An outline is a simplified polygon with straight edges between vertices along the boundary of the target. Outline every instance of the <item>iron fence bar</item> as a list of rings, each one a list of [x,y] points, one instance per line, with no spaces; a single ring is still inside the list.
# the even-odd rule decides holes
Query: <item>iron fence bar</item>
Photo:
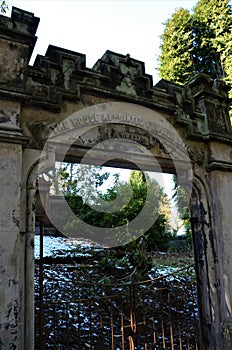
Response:
[[[136,286],[133,282],[132,287],[132,306],[133,324],[133,335],[134,341],[136,348],[137,350],[138,348],[138,340],[137,325],[138,319],[137,321],[136,310],[137,299],[136,296]]]
[[[81,327],[80,329],[81,324],[80,311],[80,302],[78,302],[78,308],[77,306],[78,314],[78,342],[80,345],[81,341]]]
[[[182,339],[181,324],[180,312],[179,301],[179,289],[176,289],[176,294],[177,304],[178,320],[178,330],[179,342],[180,350],[182,350]]]
[[[121,325],[122,341],[122,350],[125,350],[125,345],[124,330],[124,313],[123,302],[123,298],[121,295]]]
[[[112,299],[110,299],[110,307],[111,323],[111,349],[114,350],[114,325],[113,310]]]
[[[184,294],[183,292],[184,296],[184,306],[186,304],[187,298],[186,294],[186,290],[184,288]],[[187,314],[186,312],[185,315],[185,325],[188,325]],[[187,349],[190,350],[189,338],[188,336],[187,343]],[[186,327],[186,331],[188,328],[189,327]]]
[[[166,278],[177,275],[181,272],[184,271],[188,271],[190,268],[195,267],[195,264],[191,264],[186,266],[171,273],[151,279],[144,280],[140,281],[133,281],[133,286],[134,285],[144,285],[148,283],[154,284],[156,282],[161,281],[165,278]],[[108,283],[106,284],[98,282],[95,283],[91,282],[78,282],[74,281],[75,284],[81,286],[91,286],[95,287],[98,286],[117,287],[129,286],[132,285],[132,283],[131,282],[121,283]]]
[[[65,340],[65,345],[68,345],[69,347],[69,335],[68,337],[69,331],[69,321],[68,317],[69,313],[69,303],[66,303],[65,307],[66,323],[66,329],[65,336],[66,342]]]
[[[165,334],[164,319],[164,314],[163,310],[164,306],[163,295],[163,291],[166,290],[166,287],[162,289],[161,292],[162,296],[161,301],[162,299],[161,303],[161,307],[162,313],[161,311],[162,319],[162,339],[163,349],[166,349]],[[165,284],[165,280],[163,277],[163,284]]]
[[[154,279],[134,283],[112,284],[95,284],[95,293],[97,297],[86,297],[81,287],[86,286],[92,287],[93,283],[77,283],[73,281],[78,288],[73,288],[65,293],[66,297],[70,293],[80,293],[81,299],[72,299],[72,304],[76,304],[77,308],[77,314],[72,316],[73,309],[70,306],[70,300],[55,300],[54,295],[50,290],[53,278],[47,278],[45,265],[45,271],[42,277],[46,277],[46,283],[43,287],[43,295],[50,304],[53,311],[53,320],[48,327],[43,324],[42,331],[44,335],[43,345],[47,339],[55,344],[55,340],[61,339],[59,329],[59,325],[56,320],[58,310],[60,304],[61,316],[61,321],[66,319],[66,327],[67,331],[66,344],[69,347],[76,342],[81,345],[82,337],[85,341],[87,335],[85,328],[82,333],[81,323],[86,317],[87,321],[84,321],[89,330],[88,340],[86,342],[91,350],[95,349],[96,337],[100,330],[103,336],[102,340],[98,338],[98,347],[101,343],[103,348],[110,346],[111,342],[111,350],[118,349],[118,341],[115,337],[116,332],[121,323],[122,334],[121,337],[121,350],[125,350],[125,342],[129,341],[129,346],[130,350],[149,349],[153,338],[152,350],[157,350],[160,346],[164,349],[174,350],[178,334],[179,338],[180,350],[183,350],[182,341],[182,328],[180,317],[180,301],[190,311],[193,316],[189,322],[184,324],[188,326],[184,334],[184,348],[190,350],[194,344],[197,350],[197,320],[195,317],[195,311],[196,303],[193,290],[195,283],[192,282],[177,284],[175,278],[168,279],[168,276],[173,276],[179,271],[187,270],[189,267],[180,269],[176,272]],[[125,337],[124,326],[126,326],[125,319],[126,321],[129,314],[129,317],[132,334]],[[72,328],[71,323],[74,319],[78,323],[76,336],[71,338]],[[174,320],[172,308],[175,301],[177,301],[175,306],[178,317],[178,323]],[[153,313],[151,310],[145,311],[147,299],[152,306]],[[105,335],[108,329],[111,329],[111,337],[105,338]],[[179,290],[185,286],[186,288],[179,298]],[[109,302],[107,312],[104,309],[107,302]],[[124,298],[127,303],[125,312],[124,310]],[[186,304],[190,297],[192,303],[187,305]],[[173,326],[177,324],[177,334]],[[116,315],[121,315],[119,321]],[[61,349],[58,344],[55,349]],[[158,300],[157,305],[155,305],[155,300]],[[154,295],[158,292],[158,298]],[[155,315],[159,315],[156,321]],[[52,333],[48,333],[52,328]],[[88,315],[85,313],[88,309]],[[147,281],[146,285],[142,284]],[[180,278],[178,282],[182,282]],[[101,286],[101,290],[97,287]],[[108,288],[111,286],[115,288]]]
[[[153,334],[154,350],[157,350],[157,346],[156,348],[157,342],[156,330],[155,317],[155,304],[154,299],[152,303],[153,308],[152,315],[152,320]]]
[[[172,313],[171,308],[171,294],[169,289],[168,293],[168,297],[169,311],[170,327],[170,332],[171,346],[171,350],[174,350],[174,346],[173,331]]]
[[[39,337],[39,350],[43,350],[44,346],[44,333],[43,335],[44,329],[44,318],[43,299],[43,252],[43,246],[44,226],[44,222],[42,221],[40,221],[40,248],[39,267],[39,330],[40,328]]]
[[[133,311],[132,307],[133,303],[133,285],[130,285],[130,328],[131,326],[132,333],[129,337],[129,348],[130,350],[134,350],[134,341],[133,336],[134,326]]]
[[[198,341],[199,341],[196,336],[198,334],[199,330],[198,326],[197,325],[195,313],[194,311],[194,329],[195,337],[195,341],[196,347],[195,345],[195,350],[198,350]],[[193,286],[191,286],[192,302],[192,303],[196,309],[197,305],[198,306],[196,303],[196,299],[195,301],[194,296]]]
[[[56,329],[57,331],[56,323],[56,307],[55,309],[56,305],[57,304],[53,304],[53,311],[54,317],[53,315],[54,323],[54,343],[55,345],[56,335]],[[55,347],[57,350],[56,344]]]
[[[89,321],[90,319],[89,323],[90,333],[90,350],[93,350],[92,345],[93,338],[92,329],[92,299],[90,299],[89,302],[89,312],[90,316]]]
[[[148,344],[147,346],[148,341],[147,336],[147,332],[145,331],[146,332],[145,335],[144,350],[148,350]],[[143,320],[144,328],[146,331],[146,316],[144,312],[143,316]]]

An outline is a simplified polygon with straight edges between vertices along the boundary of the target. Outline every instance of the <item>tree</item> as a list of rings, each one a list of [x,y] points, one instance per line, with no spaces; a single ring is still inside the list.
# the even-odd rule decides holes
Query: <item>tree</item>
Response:
[[[163,252],[167,251],[169,247],[169,243],[172,237],[171,232],[170,232],[167,219],[164,214],[159,214],[159,215],[153,226],[151,227],[145,235],[147,250],[152,251],[154,251],[158,250]]]
[[[69,205],[73,211],[78,217],[66,225],[66,230],[77,228],[78,230],[78,221],[81,220],[93,226],[104,228],[113,228],[127,224],[137,217],[144,206],[147,196],[147,189],[149,185],[149,191],[152,191],[153,196],[152,200],[155,201],[156,205],[149,214],[156,218],[153,226],[145,233],[141,242],[144,246],[145,244],[149,250],[156,249],[167,250],[168,244],[170,237],[168,222],[168,218],[165,217],[164,212],[168,213],[167,206],[168,208],[167,197],[160,187],[157,182],[149,178],[146,179],[144,175],[141,171],[132,170],[129,179],[128,183],[121,183],[117,176],[113,185],[105,194],[99,193],[100,200],[103,200],[106,206],[110,206],[110,212],[98,210],[98,202],[97,197],[94,208],[83,202],[77,191],[67,194],[67,200]],[[130,198],[129,202],[122,206],[120,210],[114,206],[114,202],[111,202],[118,196],[125,199]],[[140,239],[135,241],[137,241],[137,246]],[[141,218],[145,220],[147,218]]]
[[[228,0],[200,0],[194,8],[193,21],[193,33],[197,40],[194,40],[195,57],[197,72],[203,72],[209,75],[213,78],[222,78],[227,75],[225,62],[228,56],[224,52],[228,47],[228,43],[231,43],[232,38],[231,34],[232,18],[231,8]],[[232,55],[231,49],[229,55]]]
[[[166,24],[165,30],[162,36],[161,53],[159,57],[159,72],[162,78],[179,83],[186,83],[194,74],[194,67],[192,57],[193,48],[192,27],[192,19],[190,13],[186,10],[181,7],[178,11],[173,14],[172,18],[167,21]]]
[[[99,166],[94,166],[83,164],[77,164],[61,162],[56,162],[55,169],[45,174],[41,174],[47,179],[48,176],[51,185],[50,190],[50,196],[49,207],[51,218],[51,225],[53,221],[52,217],[56,217],[58,224],[60,234],[65,234],[64,229],[69,222],[70,218],[70,212],[65,209],[62,199],[65,198],[71,208],[74,212],[80,210],[83,212],[84,208],[86,208],[92,203],[96,203],[99,197],[98,192],[101,187],[109,177],[109,173]]]
[[[74,196],[76,195],[82,197],[83,202],[87,202],[95,201],[98,195],[97,189],[103,185],[104,181],[109,178],[109,172],[102,172],[103,167],[99,166],[93,166],[84,164],[62,163],[57,162],[56,167],[52,175],[53,186],[53,190],[57,195],[61,192],[66,196]]]
[[[178,210],[179,217],[183,224],[187,238],[186,245],[191,248],[192,242],[192,235],[191,231],[190,218],[189,205],[187,195],[185,189],[179,185],[178,186],[176,174],[173,176],[174,188],[175,191],[173,197]]]
[[[106,191],[102,192],[99,185],[103,183],[107,177],[106,172],[102,169],[92,169],[87,171],[88,167],[83,165],[79,166],[70,164],[60,164],[56,171],[56,187],[61,189],[65,196],[68,204],[76,216],[67,222],[62,232],[77,232],[80,225],[80,220],[94,227],[107,228],[116,228],[119,226],[127,224],[138,216],[143,208],[146,202],[151,210],[149,210],[149,215],[154,216],[154,224],[144,234],[125,244],[105,252],[100,262],[104,269],[109,270],[111,278],[113,266],[126,266],[129,272],[127,278],[138,280],[149,277],[146,275],[152,266],[152,258],[148,251],[156,250],[167,251],[171,237],[168,222],[170,211],[167,196],[164,194],[162,189],[155,180],[145,176],[141,171],[132,170],[127,183],[120,180],[119,174],[114,174],[114,179],[110,188]],[[95,239],[95,229],[88,231],[88,225],[85,232],[80,232],[80,237],[87,237]],[[94,194],[90,195],[91,190],[87,188],[89,183],[95,183],[95,189]],[[153,206],[149,203],[150,197],[147,197],[148,189],[152,194],[152,200],[157,205]],[[114,200],[120,197],[120,203],[124,203],[119,210]],[[85,174],[93,178],[87,181],[79,177]],[[102,200],[104,202],[105,208],[110,207],[109,211],[105,210],[101,211]],[[111,237],[107,237],[107,241],[111,242]],[[84,182],[86,186],[79,186]],[[147,220],[143,216],[141,220]],[[107,235],[107,229],[103,234]]]
[[[232,14],[229,0],[199,0],[192,13],[182,8],[176,11],[171,18],[167,20],[164,32],[162,36],[161,51],[159,59],[159,73],[162,78],[175,82],[185,84],[198,73],[207,73],[211,78],[224,79],[227,83],[232,84]],[[229,94],[232,96],[232,89]]]

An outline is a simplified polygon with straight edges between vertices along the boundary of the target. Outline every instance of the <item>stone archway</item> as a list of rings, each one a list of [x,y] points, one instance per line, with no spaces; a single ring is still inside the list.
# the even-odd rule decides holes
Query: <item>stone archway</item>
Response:
[[[150,150],[160,161],[161,167],[172,168],[168,154],[179,150],[179,146],[186,151],[190,161],[194,176],[191,204],[192,222],[198,278],[200,283],[199,292],[201,303],[202,347],[208,350],[231,349],[232,312],[231,308],[232,282],[232,241],[231,220],[232,176],[232,133],[228,109],[227,87],[220,81],[214,81],[203,75],[199,75],[185,86],[181,86],[162,80],[153,87],[151,76],[147,75],[143,63],[129,56],[107,51],[91,70],[85,66],[85,55],[49,45],[45,56],[38,56],[33,67],[28,65],[29,59],[36,41],[35,35],[39,20],[32,14],[19,9],[13,8],[11,19],[1,16],[0,27],[0,46],[3,56],[12,58],[6,62],[0,62],[0,69],[3,73],[0,78],[0,140],[1,144],[0,175],[1,179],[0,276],[2,282],[0,288],[0,301],[2,308],[0,315],[0,344],[4,350],[10,346],[16,349],[33,349],[33,314],[29,310],[25,312],[31,275],[27,261],[32,259],[31,238],[33,234],[33,220],[29,218],[33,211],[34,178],[36,170],[32,171],[30,179],[28,177],[41,153],[50,133],[58,127],[61,133],[66,130],[68,117],[88,107],[110,103],[124,103],[133,105],[134,113],[111,111],[103,121],[103,115],[98,123],[94,115],[85,116],[85,139],[80,139],[68,153],[69,157],[82,157],[84,148],[91,148],[91,137],[107,139],[109,133],[114,132],[117,140],[123,135]],[[160,141],[157,125],[162,126],[162,120],[174,130],[181,142],[177,144],[172,137],[173,133],[164,132]],[[52,162],[54,153],[51,149],[43,154],[45,158]],[[151,112],[148,122],[143,124],[145,109]],[[96,129],[87,133],[88,123],[95,124]],[[144,155],[137,153],[137,160],[144,164]],[[80,118],[74,129],[83,131]],[[167,140],[174,142],[175,146],[167,150]],[[153,134],[153,138],[149,139],[140,129]],[[63,150],[56,146],[57,153]]]

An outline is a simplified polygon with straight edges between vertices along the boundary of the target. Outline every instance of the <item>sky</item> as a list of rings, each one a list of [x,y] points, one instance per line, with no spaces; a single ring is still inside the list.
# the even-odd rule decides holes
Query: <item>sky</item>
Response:
[[[49,44],[53,45],[81,53],[86,55],[86,65],[91,69],[98,59],[102,57],[106,50],[110,50],[124,55],[129,54],[133,58],[137,59],[145,63],[145,72],[153,76],[153,84],[155,85],[159,80],[157,69],[158,64],[157,59],[159,54],[160,38],[165,28],[164,24],[178,8],[182,7],[191,10],[197,2],[196,0],[9,0],[9,10],[7,15],[10,16],[12,5],[33,13],[35,16],[40,18],[39,26],[36,34],[38,38],[30,63],[32,65],[37,54],[45,55],[47,49]],[[170,198],[173,196],[171,176],[162,176],[160,183]]]
[[[87,67],[91,68],[98,59],[102,57],[106,50],[109,50],[123,54],[130,54],[131,57],[145,62],[145,67],[146,73],[152,75],[154,84],[159,80],[157,72],[157,58],[159,53],[160,37],[164,29],[164,23],[172,14],[178,8],[183,7],[190,10],[198,2],[194,0],[82,0],[9,0],[9,10],[8,15],[10,15],[12,5],[33,13],[35,16],[40,18],[40,22],[37,32],[38,38],[31,62],[32,64],[37,54],[45,55],[48,45],[50,44],[81,53],[86,55]]]

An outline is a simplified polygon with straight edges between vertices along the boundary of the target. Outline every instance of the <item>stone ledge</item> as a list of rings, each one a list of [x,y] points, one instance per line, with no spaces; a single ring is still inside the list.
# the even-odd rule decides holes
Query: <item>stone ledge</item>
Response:
[[[29,141],[29,137],[24,136],[19,132],[12,130],[6,130],[0,129],[0,142],[3,142],[26,145]]]

